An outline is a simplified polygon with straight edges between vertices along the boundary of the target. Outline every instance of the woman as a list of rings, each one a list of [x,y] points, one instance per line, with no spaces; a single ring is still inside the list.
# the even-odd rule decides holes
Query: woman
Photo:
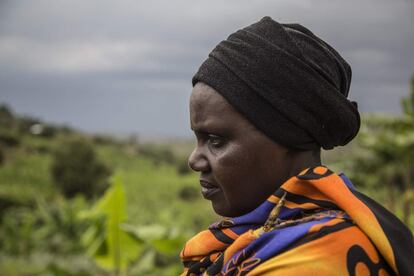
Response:
[[[197,138],[197,146],[189,158],[189,166],[200,174],[200,183],[203,196],[211,201],[215,212],[224,218],[188,241],[181,252],[185,275],[395,275],[413,275],[414,246],[412,233],[394,216],[372,200],[357,191],[344,174],[336,174],[321,164],[320,150],[346,144],[356,136],[360,125],[360,117],[355,103],[347,100],[351,77],[351,69],[344,59],[331,47],[300,24],[280,24],[266,16],[261,21],[236,32],[217,45],[193,78],[193,90],[190,100],[190,115],[191,127]]]

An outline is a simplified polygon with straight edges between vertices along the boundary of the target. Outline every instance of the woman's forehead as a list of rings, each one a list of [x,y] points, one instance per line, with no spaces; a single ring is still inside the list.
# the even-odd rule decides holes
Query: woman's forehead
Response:
[[[215,130],[218,131],[223,131],[235,128],[241,128],[245,129],[254,128],[244,117],[229,104],[225,98],[212,88],[204,84],[196,85],[194,88],[190,100],[190,118],[191,128],[195,131],[206,132]]]
[[[211,87],[203,83],[197,83],[194,87],[191,94],[190,101],[192,100],[197,102],[206,103],[208,102],[213,104],[226,103],[227,103],[225,99],[215,90]]]
[[[210,115],[229,113],[234,112],[233,107],[217,92],[212,88],[204,84],[197,84],[194,88],[190,97],[190,112],[196,114],[194,115],[207,113]]]
[[[230,107],[225,105],[227,104],[219,97],[221,95],[209,94],[204,94],[198,91],[194,91],[190,99],[190,116],[191,126],[193,130],[198,131],[203,131],[219,126],[225,125],[229,119],[234,119],[231,113]]]

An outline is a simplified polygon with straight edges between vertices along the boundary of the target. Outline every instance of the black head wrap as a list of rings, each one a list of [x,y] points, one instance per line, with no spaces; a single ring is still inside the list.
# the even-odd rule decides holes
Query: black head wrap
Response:
[[[330,149],[339,145],[345,145],[355,137],[360,127],[360,118],[355,101],[351,102],[347,99],[351,80],[351,68],[343,58],[330,46],[300,24],[280,24],[267,16],[258,22],[236,32],[217,45],[192,79],[192,83],[203,82],[215,89],[237,110],[266,135],[281,145],[302,150],[310,150],[319,148]]]

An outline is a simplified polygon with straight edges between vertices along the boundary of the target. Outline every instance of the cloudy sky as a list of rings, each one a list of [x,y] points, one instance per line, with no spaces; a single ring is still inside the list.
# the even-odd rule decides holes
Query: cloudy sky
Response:
[[[303,24],[338,50],[352,66],[353,74],[350,97],[358,102],[361,112],[384,112],[398,114],[400,110],[400,98],[408,94],[410,77],[414,72],[414,0],[259,0],[255,1],[239,0],[215,0],[205,1],[183,0],[143,0],[119,1],[91,0],[46,0],[30,1],[0,0],[0,102],[6,103],[17,112],[34,116],[50,122],[65,123],[88,132],[106,132],[122,134],[134,133],[145,136],[189,137],[188,98],[191,91],[190,82],[192,75],[214,46],[234,31],[252,23],[267,15],[282,23],[295,22]]]

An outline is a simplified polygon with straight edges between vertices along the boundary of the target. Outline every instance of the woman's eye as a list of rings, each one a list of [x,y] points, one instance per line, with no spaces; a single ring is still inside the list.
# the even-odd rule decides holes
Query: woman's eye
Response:
[[[210,144],[214,147],[219,147],[223,145],[224,143],[224,142],[223,138],[215,135],[209,135],[208,138]]]

